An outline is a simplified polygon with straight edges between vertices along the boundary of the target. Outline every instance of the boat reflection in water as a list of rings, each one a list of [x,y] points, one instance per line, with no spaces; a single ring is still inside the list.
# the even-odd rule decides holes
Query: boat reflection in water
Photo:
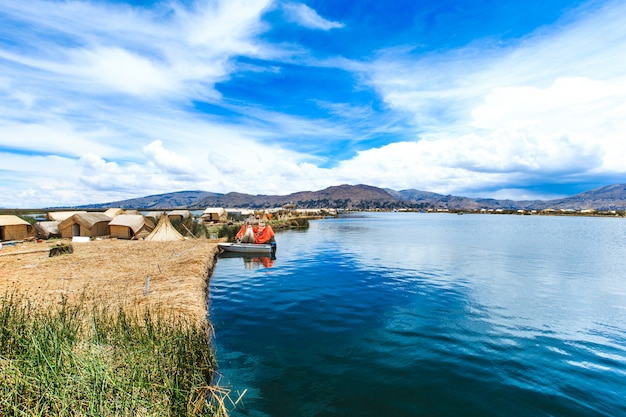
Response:
[[[245,268],[251,270],[258,269],[262,267],[268,269],[273,267],[275,256],[261,256],[258,254],[251,254],[232,252],[223,252],[218,255],[219,258],[242,258]]]

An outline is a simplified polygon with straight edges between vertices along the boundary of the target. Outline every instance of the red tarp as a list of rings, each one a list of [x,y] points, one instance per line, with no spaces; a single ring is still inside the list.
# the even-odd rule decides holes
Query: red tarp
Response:
[[[246,231],[247,227],[251,227],[254,237],[255,243],[260,244],[269,242],[274,236],[273,229],[268,225],[260,225],[252,226],[243,224],[239,231],[235,237],[235,240],[240,240],[244,235]]]

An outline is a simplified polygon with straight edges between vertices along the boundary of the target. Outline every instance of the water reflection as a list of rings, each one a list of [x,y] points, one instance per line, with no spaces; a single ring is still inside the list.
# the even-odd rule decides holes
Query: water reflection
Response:
[[[230,252],[224,252],[219,255],[219,258],[241,258],[243,261],[244,267],[249,270],[254,270],[262,268],[268,269],[273,267],[276,258],[271,256],[262,256]]]
[[[211,281],[211,322],[215,326],[219,371],[235,392],[247,391],[243,404],[231,415],[253,417],[282,416],[445,416],[454,415],[507,416],[552,415],[573,417],[595,415],[626,415],[624,401],[626,366],[626,294],[625,277],[626,223],[612,219],[552,218],[524,216],[373,214],[312,222],[306,233],[287,231],[280,234],[281,254],[270,273],[258,256],[242,256],[246,271],[236,259],[220,262]]]

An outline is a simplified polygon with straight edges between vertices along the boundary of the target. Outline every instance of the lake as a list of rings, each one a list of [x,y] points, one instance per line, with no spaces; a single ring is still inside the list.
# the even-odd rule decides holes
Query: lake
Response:
[[[338,218],[311,221],[309,230],[277,233],[277,259],[221,258],[210,281],[209,317],[214,327],[220,384],[245,394],[232,416],[626,416],[626,218],[404,213],[354,213]]]

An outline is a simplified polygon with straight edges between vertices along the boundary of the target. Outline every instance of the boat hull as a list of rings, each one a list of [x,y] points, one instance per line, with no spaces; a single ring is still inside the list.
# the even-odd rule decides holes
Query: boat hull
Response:
[[[264,254],[271,254],[275,253],[276,248],[275,244],[271,244],[241,243],[218,243],[218,247],[224,251],[231,252],[239,253]]]

